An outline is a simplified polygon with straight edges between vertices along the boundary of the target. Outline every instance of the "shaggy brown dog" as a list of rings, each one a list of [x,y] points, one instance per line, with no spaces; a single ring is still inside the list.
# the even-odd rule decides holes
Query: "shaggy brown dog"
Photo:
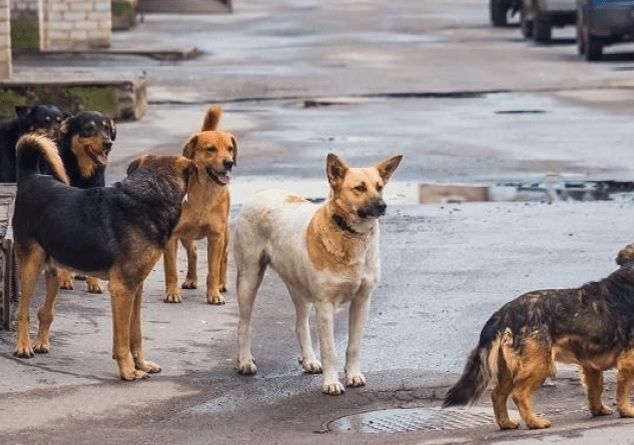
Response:
[[[227,248],[229,240],[229,219],[230,197],[227,185],[230,180],[230,174],[237,161],[237,145],[235,137],[229,133],[216,131],[222,112],[221,107],[214,106],[208,109],[201,132],[196,133],[190,137],[183,150],[183,155],[196,163],[199,173],[192,183],[178,224],[165,250],[164,259],[166,288],[164,302],[181,303],[181,296],[178,284],[176,258],[177,245],[179,238],[187,251],[188,271],[181,288],[192,289],[197,288],[197,258],[195,240],[207,238],[208,269],[206,297],[209,304],[224,304],[225,300],[221,293],[226,290]]]
[[[14,355],[24,358],[33,357],[34,352],[47,353],[50,347],[49,329],[53,320],[55,299],[59,291],[58,266],[87,273],[109,281],[113,316],[113,356],[117,361],[121,378],[125,380],[139,379],[161,370],[158,365],[146,359],[143,351],[140,314],[143,282],[160,256],[180,216],[182,202],[193,176],[198,173],[193,161],[181,156],[145,157],[132,163],[127,178],[111,187],[83,189],[71,187],[55,144],[43,136],[27,135],[18,142],[17,165],[19,178],[13,220],[16,253],[19,265],[21,293],[17,317],[17,339]],[[35,285],[43,268],[46,276],[46,300],[38,312],[39,330],[33,345],[29,337],[29,308]],[[49,167],[53,176],[37,174],[41,157]]]
[[[548,428],[552,423],[535,415],[532,404],[532,395],[555,370],[555,361],[579,364],[590,410],[593,416],[609,416],[612,412],[602,401],[603,380],[602,371],[616,367],[618,371],[617,406],[621,417],[634,417],[634,410],[629,399],[630,388],[634,375],[634,243],[620,251],[616,260],[621,267],[603,280],[586,284],[577,289],[544,290],[529,292],[506,304],[489,319],[482,330],[478,346],[472,351],[460,380],[447,393],[443,407],[476,403],[492,378],[496,383],[491,396],[496,420],[501,429],[515,429],[520,424],[510,419],[507,410],[507,400],[510,394],[528,428]]]

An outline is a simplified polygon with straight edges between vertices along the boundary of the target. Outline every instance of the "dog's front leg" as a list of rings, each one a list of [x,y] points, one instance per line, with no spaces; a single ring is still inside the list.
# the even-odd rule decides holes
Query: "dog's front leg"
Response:
[[[207,288],[207,303],[216,305],[225,304],[225,300],[220,292],[221,268],[222,259],[225,253],[224,249],[225,245],[224,238],[224,233],[211,233],[208,237],[208,265]]]
[[[361,373],[360,362],[360,351],[362,338],[369,311],[371,297],[369,292],[364,292],[351,300],[349,311],[349,333],[348,344],[346,354],[346,364],[345,368],[346,380],[346,386],[355,387],[365,386],[366,382],[365,376]]]
[[[131,353],[135,364],[136,369],[149,373],[157,373],[161,371],[161,367],[157,364],[145,359],[142,341],[141,316],[141,305],[142,301],[143,285],[140,285],[134,296],[134,302],[131,325],[130,346]]]
[[[319,337],[321,358],[324,376],[322,390],[325,394],[334,395],[339,395],[345,392],[344,387],[338,378],[338,374],[336,368],[336,353],[334,335],[334,320],[335,304],[327,302],[317,302],[315,306],[317,314],[317,318]]]
[[[109,285],[111,297],[113,324],[113,355],[117,362],[122,380],[134,380],[149,377],[145,371],[135,369],[135,364],[133,360],[130,348],[132,315],[135,302],[135,291],[126,286],[121,280],[111,277]]]
[[[630,353],[626,353],[617,360],[617,367],[618,371],[617,376],[617,406],[620,416],[629,418],[634,417],[634,408],[631,404],[630,399],[630,391],[633,379],[634,379],[634,354]]]
[[[177,257],[178,237],[171,237],[166,245],[163,258],[164,260],[164,265],[166,288],[163,302],[169,303],[180,303],[182,302],[180,291],[178,287],[177,262]]]

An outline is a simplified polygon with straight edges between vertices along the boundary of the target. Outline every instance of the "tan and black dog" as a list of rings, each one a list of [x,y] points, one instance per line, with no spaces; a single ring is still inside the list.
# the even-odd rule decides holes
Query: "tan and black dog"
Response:
[[[338,305],[349,303],[349,329],[345,371],[345,385],[352,387],[364,386],[366,382],[360,366],[360,354],[361,340],[370,305],[371,295],[379,280],[380,270],[378,218],[386,213],[386,204],[382,198],[384,188],[401,161],[402,156],[394,156],[367,168],[352,168],[333,153],[327,156],[326,171],[331,191],[328,200],[322,205],[312,203],[298,196],[278,191],[263,192],[256,195],[241,210],[235,234],[234,253],[237,270],[237,295],[239,306],[238,347],[238,372],[245,375],[254,374],[257,369],[251,351],[251,317],[255,296],[269,264],[284,281],[296,309],[296,332],[301,351],[300,362],[307,373],[322,373],[322,363],[318,361],[313,350],[309,325],[309,315],[313,305],[316,310],[321,358],[323,365],[323,392],[330,395],[341,395],[345,390],[338,377],[334,333],[334,315]]]
[[[230,195],[227,185],[230,180],[230,174],[237,161],[237,142],[232,134],[216,130],[222,113],[221,107],[213,106],[207,110],[201,132],[193,134],[184,146],[182,154],[196,163],[199,172],[191,186],[178,224],[165,250],[164,259],[166,288],[164,301],[170,303],[181,303],[181,295],[178,284],[176,259],[178,240],[180,239],[187,252],[188,268],[186,278],[181,287],[185,289],[193,289],[197,287],[197,257],[195,240],[207,238],[208,271],[206,285],[206,299],[209,304],[224,304],[225,300],[221,293],[226,290],[227,250],[229,239],[229,223]]]
[[[125,380],[139,379],[161,370],[158,365],[146,359],[143,351],[140,314],[143,282],[160,256],[180,216],[182,202],[187,192],[188,185],[197,173],[195,163],[182,156],[146,156],[132,163],[128,170],[129,176],[113,186],[84,189],[71,187],[56,146],[49,138],[29,134],[19,140],[17,152],[18,181],[13,220],[16,253],[19,265],[21,294],[17,316],[17,340],[14,355],[24,358],[33,357],[34,352],[47,353],[50,347],[49,330],[54,314],[54,303],[59,290],[58,266],[81,272],[109,281],[113,316],[113,356],[117,361],[121,378]],[[39,330],[33,344],[29,336],[29,308],[36,282],[43,268],[46,276],[46,300],[38,312]],[[37,174],[41,159],[48,165],[53,176]]]
[[[116,138],[116,126],[113,120],[100,112],[92,111],[86,111],[77,114],[63,121],[59,129],[58,147],[66,171],[69,177],[71,186],[82,188],[105,187],[105,171],[113,142]],[[65,289],[73,289],[73,276],[69,271],[61,269],[60,274],[60,288]],[[98,278],[87,276],[87,289],[88,293],[102,293]]]
[[[507,410],[507,400],[510,394],[528,428],[547,428],[552,424],[534,413],[532,402],[533,394],[555,370],[555,361],[579,364],[590,410],[593,416],[605,416],[613,413],[602,401],[603,371],[617,367],[617,410],[622,417],[634,417],[634,410],[629,399],[630,387],[634,378],[634,243],[619,252],[616,261],[620,268],[603,280],[588,283],[576,289],[542,290],[529,292],[508,303],[491,316],[482,330],[478,346],[471,353],[462,376],[448,392],[443,403],[444,407],[475,403],[484,391],[491,380],[495,382],[492,399],[496,421],[501,429],[516,429],[520,424],[510,419]]]

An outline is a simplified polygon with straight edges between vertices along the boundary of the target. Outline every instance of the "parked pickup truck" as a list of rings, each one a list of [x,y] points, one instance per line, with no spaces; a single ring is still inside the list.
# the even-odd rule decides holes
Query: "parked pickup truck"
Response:
[[[489,6],[491,23],[496,27],[503,27],[508,26],[508,18],[513,16],[520,11],[521,4],[522,0],[489,0]]]
[[[624,41],[634,41],[634,0],[577,0],[577,44],[579,52],[589,61],[601,60],[604,46]]]
[[[525,38],[533,38],[534,41],[542,43],[550,41],[552,34],[552,28],[575,24],[576,18],[577,6],[575,0],[522,0],[522,7],[520,11],[520,20],[522,33]]]

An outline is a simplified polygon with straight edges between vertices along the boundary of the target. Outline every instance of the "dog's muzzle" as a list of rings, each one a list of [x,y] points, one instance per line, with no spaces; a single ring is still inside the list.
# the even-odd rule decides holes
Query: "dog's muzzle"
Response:
[[[362,218],[376,218],[385,215],[386,210],[387,206],[383,199],[379,199],[372,204],[366,207],[362,208],[357,211],[358,216]]]

